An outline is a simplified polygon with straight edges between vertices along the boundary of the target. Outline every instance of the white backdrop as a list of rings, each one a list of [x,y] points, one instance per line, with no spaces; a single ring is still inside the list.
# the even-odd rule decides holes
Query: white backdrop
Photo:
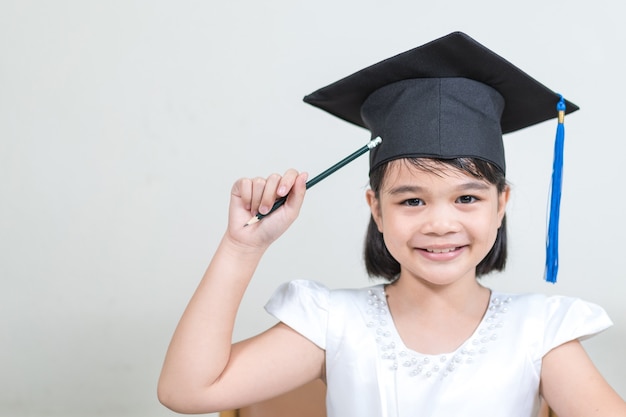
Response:
[[[1,0],[0,15],[0,416],[173,416],[157,402],[155,387],[168,340],[224,229],[230,185],[239,177],[271,174],[293,166],[314,175],[366,143],[369,134],[301,102],[302,96],[361,68],[456,30],[463,30],[583,108],[566,119],[566,160],[562,210],[560,282],[554,286],[543,282],[545,218],[555,125],[550,122],[508,136],[506,145],[513,196],[509,212],[511,255],[507,273],[487,278],[488,285],[501,290],[547,292],[579,296],[605,306],[616,326],[585,344],[596,363],[621,396],[626,398],[626,288],[622,249],[626,228],[622,171],[626,140],[622,130],[626,37],[617,0],[555,2],[543,0],[519,2],[453,0],[440,2],[361,0],[169,1]],[[368,216],[365,200],[367,157],[363,157],[311,189],[300,219],[266,256],[244,301],[235,332],[238,339],[251,335],[274,323],[261,307],[278,283],[295,278],[313,278],[333,287],[368,285],[361,259],[361,244]]]

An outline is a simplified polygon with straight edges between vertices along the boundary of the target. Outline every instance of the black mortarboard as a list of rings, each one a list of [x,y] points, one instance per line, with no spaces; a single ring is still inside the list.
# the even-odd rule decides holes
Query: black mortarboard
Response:
[[[370,66],[305,96],[304,101],[347,121],[370,130],[372,138],[381,137],[383,142],[370,152],[370,172],[387,161],[407,157],[427,157],[447,159],[461,157],[473,157],[492,162],[504,173],[505,163],[502,135],[539,123],[558,116],[557,138],[555,147],[546,262],[546,281],[555,282],[558,268],[558,223],[560,203],[564,114],[576,111],[578,107],[546,87],[506,60],[462,32],[455,32]]]
[[[515,66],[463,33],[455,32],[370,66],[306,96],[303,100],[347,121],[370,130],[373,137],[380,136],[384,141],[370,153],[370,170],[389,160],[405,157],[420,157],[451,158],[465,156],[477,157],[494,163],[504,172],[505,164],[502,135],[555,117],[559,95],[547,88]],[[578,106],[566,101],[567,114],[576,110]]]

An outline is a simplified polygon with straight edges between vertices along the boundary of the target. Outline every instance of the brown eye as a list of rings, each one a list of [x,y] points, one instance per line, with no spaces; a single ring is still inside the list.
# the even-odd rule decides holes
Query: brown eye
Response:
[[[408,199],[403,202],[404,205],[411,206],[419,206],[424,205],[424,204],[423,200],[416,198],[412,198],[414,199]]]
[[[478,201],[478,200],[476,197],[468,195],[464,196],[462,196],[457,199],[457,202],[463,204],[469,204]]]

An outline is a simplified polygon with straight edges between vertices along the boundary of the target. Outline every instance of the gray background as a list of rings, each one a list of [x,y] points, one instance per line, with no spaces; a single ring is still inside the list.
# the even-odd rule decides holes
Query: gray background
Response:
[[[507,272],[487,279],[486,284],[505,291],[537,291],[579,296],[604,306],[615,321],[614,327],[585,344],[601,371],[622,396],[626,396],[626,312],[623,258],[624,214],[623,155],[626,148],[623,131],[625,35],[617,1],[449,1],[443,2],[351,0],[283,1],[54,1],[2,0],[0,8],[0,416],[173,416],[156,401],[155,387],[164,353],[175,325],[224,231],[230,185],[240,176],[266,175],[293,167],[316,174],[366,143],[369,134],[301,102],[303,96],[358,69],[456,30],[463,30],[583,108],[566,119],[566,161],[562,213],[560,281],[554,286],[543,282],[545,222],[555,123],[549,122],[507,136],[508,176],[514,190],[509,210],[511,256]],[[311,189],[298,223],[267,254],[246,296],[237,322],[236,338],[248,337],[274,323],[261,307],[278,283],[295,278],[313,278],[333,288],[369,285],[361,261],[361,243],[368,217],[365,199],[367,160],[363,157]]]

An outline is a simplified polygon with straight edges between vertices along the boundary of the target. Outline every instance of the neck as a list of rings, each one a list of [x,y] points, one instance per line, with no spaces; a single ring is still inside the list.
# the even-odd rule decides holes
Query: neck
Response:
[[[482,286],[474,279],[464,283],[460,282],[439,286],[418,281],[410,278],[406,279],[402,278],[386,287],[387,301],[395,325],[405,345],[413,350],[427,354],[436,354],[444,352],[452,352],[471,336],[481,321],[489,304],[490,290]]]
[[[446,285],[439,285],[428,282],[407,277],[401,278],[386,287],[387,294],[394,299],[393,304],[400,308],[404,307],[421,314],[436,311],[439,315],[446,312],[451,314],[458,313],[467,314],[468,311],[482,311],[488,302],[491,291],[478,283],[476,279],[461,281]]]

